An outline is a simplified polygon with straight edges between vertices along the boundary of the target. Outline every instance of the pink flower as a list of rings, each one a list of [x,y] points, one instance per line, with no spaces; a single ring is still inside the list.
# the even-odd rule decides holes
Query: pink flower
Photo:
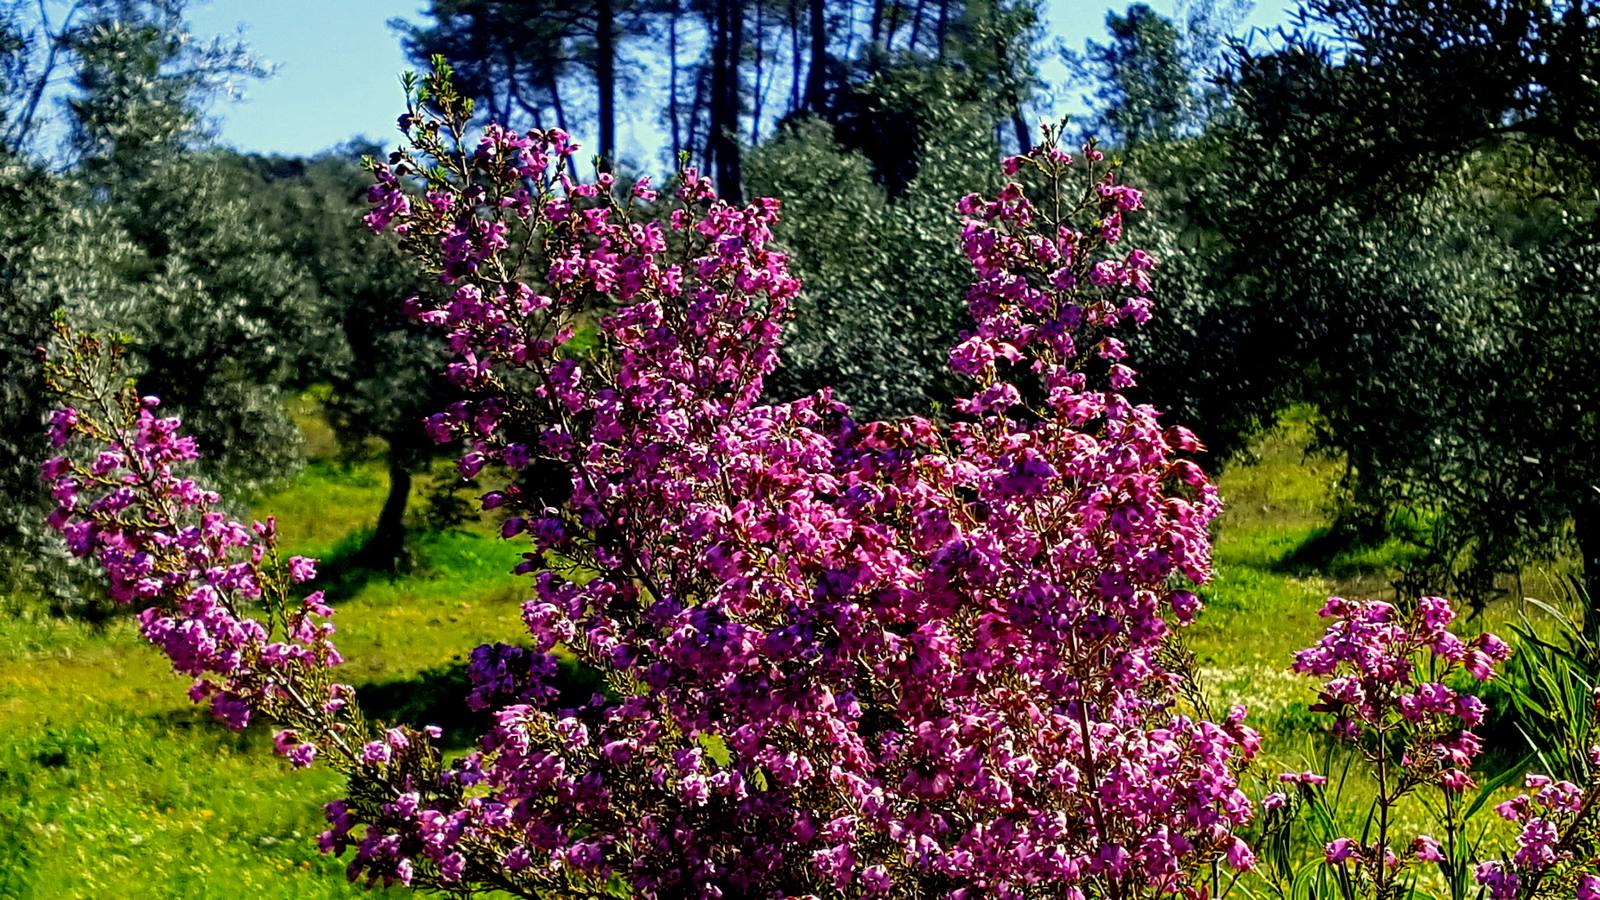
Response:
[[[1243,840],[1235,838],[1227,852],[1227,859],[1230,866],[1239,871],[1248,871],[1254,869],[1256,861],[1256,857],[1253,851]]]
[[[1325,860],[1331,864],[1338,864],[1360,856],[1360,847],[1351,838],[1339,838],[1325,845]]]
[[[290,558],[288,565],[291,580],[298,584],[314,580],[316,573],[316,561],[305,557],[295,556]]]
[[[1419,862],[1438,862],[1444,859],[1443,851],[1438,841],[1427,835],[1417,836],[1413,843],[1413,855]]]

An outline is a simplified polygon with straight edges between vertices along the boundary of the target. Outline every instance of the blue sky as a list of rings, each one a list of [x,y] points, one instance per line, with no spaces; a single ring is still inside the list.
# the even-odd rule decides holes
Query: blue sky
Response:
[[[424,4],[418,0],[213,0],[194,4],[190,17],[194,32],[203,38],[243,29],[245,39],[260,56],[279,67],[273,78],[243,85],[243,99],[219,102],[211,112],[219,124],[221,141],[243,151],[300,155],[324,150],[359,134],[390,142],[394,139],[393,123],[400,108],[399,73],[408,67],[396,36],[386,23],[396,17],[418,19]],[[1086,38],[1103,38],[1106,4],[1081,0],[1051,0],[1048,7],[1050,37],[1080,48]],[[623,122],[619,128],[622,155],[647,161],[653,159],[659,131],[652,123]],[[1271,27],[1287,21],[1281,2],[1257,2],[1245,25]],[[1041,111],[1058,114],[1076,107],[1078,91],[1062,90],[1057,110]],[[1064,75],[1050,51],[1044,75],[1061,88]],[[1154,8],[1171,15],[1175,0],[1147,0]]]

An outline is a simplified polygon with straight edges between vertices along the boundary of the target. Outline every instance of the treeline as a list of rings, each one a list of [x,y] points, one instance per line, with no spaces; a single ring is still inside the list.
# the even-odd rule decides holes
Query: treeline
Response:
[[[401,18],[392,22],[412,58],[423,64],[436,53],[451,61],[462,88],[477,98],[486,119],[528,127],[559,127],[582,137],[593,136],[595,153],[608,163],[618,163],[617,120],[622,110],[634,109],[665,136],[663,151],[670,166],[684,153],[714,176],[724,197],[741,196],[745,148],[760,142],[778,124],[805,113],[836,122],[856,104],[855,89],[880,71],[903,64],[960,69],[992,83],[999,103],[997,118],[1013,127],[1013,139],[1025,147],[1033,141],[1025,109],[1036,85],[1031,37],[1040,16],[1035,0],[557,0],[548,3],[507,0],[434,0],[420,25]]]
[[[396,302],[414,288],[391,245],[372,239],[360,225],[367,180],[359,159],[382,148],[353,146],[305,160],[243,156],[214,147],[203,110],[237,81],[265,75],[264,68],[240,42],[203,40],[188,32],[182,1],[28,3],[0,2],[0,336],[0,569],[0,593],[42,594],[57,609],[91,616],[108,612],[42,529],[48,505],[38,485],[37,464],[48,451],[38,427],[47,408],[33,349],[45,340],[54,314],[128,339],[141,387],[181,411],[214,457],[212,473],[237,503],[295,472],[303,459],[301,434],[289,414],[290,399],[312,385],[332,385],[327,411],[342,444],[357,453],[373,438],[385,441],[398,500],[384,509],[364,562],[389,567],[402,558],[405,493],[422,458],[433,452],[417,420],[449,399],[433,374],[445,363],[439,351],[404,322]]]
[[[1488,600],[1527,566],[1577,558],[1591,588],[1600,585],[1600,243],[1600,18],[1593,3],[1529,4],[1514,0],[1304,0],[1293,29],[1241,39],[1239,6],[1197,1],[1168,18],[1139,3],[1108,14],[1106,36],[1064,53],[1073,84],[1042,85],[1036,64],[1050,48],[1030,0],[574,0],[568,4],[435,0],[420,23],[394,23],[412,58],[447,57],[486,120],[567,129],[591,144],[605,167],[656,169],[648,160],[618,159],[618,118],[649,119],[664,137],[663,156],[688,154],[729,198],[774,194],[785,202],[780,238],[807,284],[773,391],[786,396],[833,385],[865,415],[945,412],[944,354],[966,323],[967,268],[953,242],[958,197],[993,188],[997,158],[1031,141],[1031,112],[1047,87],[1091,97],[1094,114],[1073,128],[1096,135],[1149,191],[1149,212],[1129,223],[1135,242],[1157,255],[1156,317],[1130,341],[1144,396],[1203,434],[1220,466],[1292,404],[1316,408],[1319,448],[1349,462],[1335,539],[1356,544],[1398,539],[1409,547],[1397,589]],[[408,287],[387,245],[360,232],[360,148],[305,161],[241,157],[211,148],[199,110],[230,79],[259,74],[245,47],[186,40],[180,0],[87,0],[67,6],[0,0],[0,132],[7,144],[0,195],[4,475],[6,545],[22,547],[39,511],[28,462],[38,456],[31,348],[53,310],[128,332],[145,365],[141,378],[185,408],[241,492],[297,456],[283,400],[312,383],[333,385],[331,410],[344,442],[387,441],[394,484],[407,488],[430,454],[417,418],[448,399],[430,375],[440,364],[393,311]],[[390,566],[403,557],[404,490],[387,503],[370,561]],[[60,105],[41,101],[41,79],[71,80]]]

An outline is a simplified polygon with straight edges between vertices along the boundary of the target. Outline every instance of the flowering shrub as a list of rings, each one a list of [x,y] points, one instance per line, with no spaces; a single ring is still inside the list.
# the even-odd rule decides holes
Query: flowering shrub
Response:
[[[1447,629],[1456,614],[1443,598],[1423,597],[1407,612],[1379,601],[1350,601],[1334,596],[1320,612],[1333,621],[1319,642],[1295,655],[1295,671],[1325,680],[1314,709],[1334,716],[1332,734],[1358,754],[1370,769],[1376,788],[1365,830],[1359,838],[1341,835],[1326,842],[1323,860],[1335,870],[1335,883],[1343,896],[1408,897],[1411,868],[1431,863],[1459,876],[1464,840],[1461,795],[1474,785],[1466,770],[1483,749],[1472,729],[1484,719],[1485,705],[1476,696],[1459,692],[1444,682],[1462,670],[1483,681],[1490,677],[1493,665],[1509,656],[1509,647],[1492,634],[1480,634],[1468,644]],[[1408,846],[1395,846],[1392,833],[1396,807],[1404,797],[1427,789],[1439,793],[1444,843],[1430,834],[1416,835]],[[1307,773],[1281,775],[1281,782],[1298,790],[1268,794],[1262,803],[1270,812],[1303,802],[1323,818],[1332,819],[1323,775]],[[1291,815],[1277,817],[1280,828],[1292,820]]]
[[[180,435],[177,418],[157,416],[158,397],[139,397],[131,384],[111,385],[104,376],[116,373],[120,348],[73,334],[58,324],[61,354],[45,363],[47,384],[69,404],[52,414],[48,437],[55,448],[85,449],[85,454],[53,456],[40,467],[58,505],[49,520],[76,556],[92,556],[107,573],[112,600],[146,605],[139,617],[141,635],[169,655],[176,672],[196,678],[189,694],[196,702],[208,701],[217,718],[238,731],[258,712],[309,733],[343,735],[349,726],[351,687],[329,680],[341,660],[330,639],[334,630],[320,591],[295,599],[296,586],[314,578],[314,562],[298,556],[283,561],[276,550],[273,520],[244,525],[216,510],[220,498],[181,473],[182,466],[199,458],[195,439]],[[317,747],[293,740],[289,731],[278,744],[299,765],[309,765]]]
[[[691,169],[666,203],[647,184],[573,183],[559,164],[576,150],[562,133],[487,130],[474,146],[461,137],[468,111],[443,76],[429,78],[402,123],[412,146],[376,168],[369,225],[395,230],[444,291],[407,302],[416,318],[440,328],[458,357],[447,375],[475,397],[429,419],[437,438],[465,440],[462,474],[505,473],[483,505],[505,511],[504,535],[525,542],[534,595],[524,609],[531,647],[485,647],[473,654],[474,704],[493,708],[495,725],[477,751],[444,766],[424,733],[372,731],[347,704],[319,595],[293,599],[313,564],[276,559],[270,523],[247,529],[210,510],[214,499],[174,472],[196,449],[127,391],[102,410],[70,358],[52,369],[73,407],[57,415],[57,434],[109,447],[93,460],[66,455],[50,463],[70,544],[105,563],[119,597],[148,604],[144,629],[235,728],[253,712],[283,723],[274,743],[297,764],[320,754],[351,775],[350,797],[331,805],[327,849],[355,846],[351,875],[432,886],[601,896],[624,882],[640,894],[1133,895],[1185,892],[1218,861],[1247,867],[1251,854],[1235,833],[1252,811],[1235,778],[1257,745],[1239,710],[1219,724],[1183,712],[1158,654],[1170,621],[1187,621],[1199,603],[1181,584],[1207,578],[1215,489],[1178,453],[1197,448],[1192,436],[1117,393],[1133,382],[1113,327],[1148,316],[1149,256],[1115,248],[1140,192],[1117,184],[1092,145],[1074,160],[1051,141],[1006,165],[1049,201],[1037,207],[1016,182],[992,200],[965,199],[963,245],[976,273],[973,334],[951,352],[951,367],[974,385],[950,421],[858,422],[826,392],[786,404],[761,402],[795,281],[768,239],[779,204],[724,205]],[[573,708],[553,708],[556,646],[603,674],[606,691]],[[575,328],[594,322],[600,349],[583,358],[567,349]],[[553,463],[571,474],[557,486],[535,474]]]
[[[1375,794],[1364,814],[1342,795],[1353,781],[1331,787],[1328,776],[1312,772],[1279,775],[1282,788],[1263,797],[1265,842],[1278,845],[1295,824],[1309,824],[1324,837],[1319,870],[1310,882],[1281,860],[1263,868],[1262,875],[1280,897],[1336,895],[1347,898],[1402,898],[1414,896],[1419,880],[1443,881],[1447,897],[1500,899],[1569,897],[1600,898],[1600,848],[1592,810],[1600,795],[1600,783],[1590,777],[1587,788],[1534,773],[1527,776],[1528,793],[1495,805],[1494,812],[1519,826],[1514,848],[1506,856],[1485,841],[1485,829],[1469,829],[1469,820],[1489,799],[1497,784],[1478,789],[1468,770],[1483,748],[1473,729],[1485,720],[1485,703],[1450,683],[1488,680],[1512,649],[1494,634],[1482,633],[1465,642],[1448,629],[1456,616],[1448,600],[1425,596],[1405,610],[1379,601],[1350,601],[1334,596],[1320,613],[1333,622],[1315,645],[1296,654],[1295,671],[1325,680],[1313,709],[1333,716],[1332,736],[1364,764]],[[1419,799],[1436,820],[1436,832],[1397,838],[1397,810],[1407,798]],[[1600,765],[1600,734],[1575,735],[1588,742],[1591,764]],[[1353,815],[1365,824],[1359,834],[1340,833]]]
[[[44,465],[60,505],[52,519],[74,550],[103,564],[117,600],[140,604],[142,630],[231,728],[260,715],[278,724],[273,744],[296,766],[323,759],[348,776],[348,796],[329,805],[324,850],[351,854],[350,877],[453,891],[492,888],[526,896],[1207,897],[1256,860],[1240,833],[1254,813],[1238,779],[1259,745],[1240,708],[1212,723],[1180,700],[1181,676],[1164,665],[1165,638],[1200,609],[1191,585],[1208,578],[1216,490],[1186,454],[1198,441],[1120,393],[1135,382],[1115,331],[1150,316],[1150,256],[1120,247],[1125,215],[1143,204],[1139,191],[1119,184],[1092,143],[1071,156],[1054,139],[1004,163],[1009,182],[996,198],[961,200],[974,327],[948,358],[971,388],[946,421],[859,422],[827,392],[780,404],[761,397],[797,283],[769,239],[779,203],[723,204],[692,168],[665,197],[644,181],[576,183],[563,170],[576,148],[561,131],[465,133],[471,111],[442,71],[413,86],[402,125],[410,145],[374,168],[369,226],[393,230],[441,290],[406,302],[412,316],[438,329],[456,356],[447,376],[472,396],[428,419],[437,440],[463,442],[460,473],[499,481],[481,502],[504,516],[503,535],[525,546],[527,646],[486,645],[472,652],[470,705],[492,711],[494,725],[473,752],[446,762],[427,730],[368,725],[335,675],[339,660],[312,560],[279,558],[272,523],[233,523],[182,470],[198,451],[151,399],[106,383],[116,350],[64,330],[48,375],[67,403],[51,424],[60,455]],[[1386,606],[1329,602],[1338,623],[1297,665],[1331,680],[1324,695],[1344,737],[1371,747],[1383,783],[1391,743],[1405,747],[1395,796],[1425,783],[1460,790],[1482,706],[1438,683],[1414,684],[1408,658],[1426,649],[1451,665],[1485,673],[1501,645],[1452,638],[1447,607],[1429,602],[1407,619]],[[1387,834],[1327,851],[1390,897]],[[555,683],[558,650],[601,675],[603,691],[566,707]],[[592,326],[597,348],[578,353],[572,336]]]

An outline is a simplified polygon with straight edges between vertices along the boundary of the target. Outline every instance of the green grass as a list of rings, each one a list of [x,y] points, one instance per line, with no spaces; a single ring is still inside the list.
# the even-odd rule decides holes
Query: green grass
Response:
[[[339,794],[336,779],[326,771],[292,772],[272,754],[263,729],[232,735],[192,707],[182,693],[185,686],[124,620],[102,627],[30,614],[0,620],[0,897],[236,896],[313,898],[354,896],[362,892],[344,883],[343,862],[316,853],[313,837],[321,828],[320,803]],[[1341,464],[1305,455],[1311,429],[1305,414],[1293,414],[1254,447],[1250,462],[1229,467],[1219,479],[1227,507],[1219,523],[1215,580],[1202,591],[1209,607],[1187,634],[1208,690],[1219,702],[1248,704],[1251,721],[1267,735],[1262,772],[1304,768],[1317,743],[1309,704],[1314,685],[1287,670],[1294,651],[1311,643],[1323,628],[1316,611],[1328,594],[1387,596],[1387,575],[1404,549],[1393,540],[1366,547],[1332,540],[1329,511]],[[436,717],[460,747],[472,731],[458,704],[463,654],[483,640],[515,640],[522,633],[517,609],[528,587],[508,574],[517,554],[497,540],[492,521],[457,531],[424,533],[416,539],[414,565],[399,579],[358,572],[341,580],[337,617],[348,676],[379,716]],[[310,404],[296,413],[319,455],[289,487],[259,501],[258,510],[277,513],[285,550],[335,560],[348,557],[372,527],[388,486],[380,457],[336,461],[331,435]]]
[[[1293,411],[1253,446],[1249,462],[1228,467],[1217,480],[1226,504],[1218,525],[1214,580],[1200,591],[1208,606],[1186,636],[1204,688],[1218,707],[1239,702],[1249,707],[1249,722],[1265,736],[1255,775],[1270,782],[1277,772],[1310,769],[1335,773],[1325,758],[1327,717],[1310,711],[1318,683],[1289,670],[1295,651],[1313,643],[1327,625],[1316,613],[1328,596],[1392,598],[1391,578],[1413,550],[1393,533],[1365,542],[1340,535],[1331,522],[1342,462],[1308,454],[1312,428],[1307,412]],[[1358,762],[1343,785],[1344,834],[1361,835],[1364,814],[1375,796],[1375,782]],[[1417,834],[1436,831],[1434,817],[1419,797],[1412,794],[1394,812],[1395,841],[1404,844]],[[1523,613],[1522,603],[1503,601],[1490,605],[1478,620],[1462,623],[1464,635],[1485,629],[1508,635],[1506,625]],[[1472,828],[1488,830],[1491,845],[1509,843],[1512,827],[1490,813],[1474,818]],[[1522,757],[1524,746],[1497,748],[1502,762]],[[1417,886],[1430,897],[1443,889],[1431,875]],[[1316,859],[1320,845],[1298,847],[1302,860]],[[1484,809],[1515,792],[1514,786],[1500,789]],[[1390,522],[1396,533],[1404,523]]]
[[[230,896],[304,898],[356,896],[363,892],[344,883],[343,862],[319,855],[313,839],[322,828],[320,804],[338,795],[337,779],[326,771],[294,772],[272,754],[263,728],[232,735],[187,702],[185,686],[124,620],[102,627],[30,614],[0,621],[0,897]],[[485,640],[516,639],[523,585],[508,572],[518,557],[513,549],[478,531],[424,533],[415,543],[415,564],[403,578],[367,577],[337,609],[340,645],[349,660],[345,676],[362,689],[381,687],[391,695],[414,696],[442,673],[457,671],[466,651]],[[286,551],[319,555],[352,543],[370,527],[387,488],[383,467],[372,463],[341,464],[323,461],[311,464],[292,486],[258,504],[279,514]]]
[[[1273,432],[1256,443],[1250,462],[1228,467],[1218,480],[1226,506],[1218,524],[1214,579],[1199,592],[1208,605],[1186,636],[1200,666],[1200,679],[1222,704],[1244,703],[1251,709],[1251,720],[1271,737],[1283,729],[1274,728],[1277,718],[1312,699],[1311,683],[1287,670],[1295,651],[1310,644],[1323,628],[1316,612],[1336,585],[1323,575],[1289,573],[1281,563],[1327,527],[1333,488],[1339,474],[1339,463],[1306,455],[1310,426],[1302,416],[1290,416]]]

